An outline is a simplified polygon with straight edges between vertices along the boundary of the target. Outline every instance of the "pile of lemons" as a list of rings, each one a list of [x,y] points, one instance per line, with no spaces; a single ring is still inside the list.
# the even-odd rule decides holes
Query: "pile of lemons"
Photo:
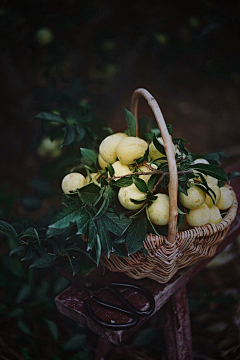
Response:
[[[210,176],[205,176],[206,181],[216,196],[215,205],[209,195],[208,195],[194,184],[187,190],[188,196],[179,191],[179,201],[186,210],[185,220],[179,229],[184,230],[196,226],[202,226],[208,223],[219,223],[223,219],[220,211],[228,209],[233,204],[233,193],[228,187],[218,187],[218,180]],[[152,160],[158,159],[159,163],[165,155],[158,151],[153,142],[149,143],[138,137],[132,137],[120,132],[108,136],[102,141],[99,147],[98,162],[101,169],[105,169],[108,163],[111,164],[115,171],[114,178],[133,173],[134,169],[135,161],[144,156],[149,145],[149,154]],[[148,208],[148,215],[153,224],[158,225],[167,225],[169,220],[169,196],[164,193],[156,193],[156,199]],[[143,199],[146,194],[138,190],[135,184],[120,188],[118,195],[119,202],[125,208],[129,210],[139,210],[145,203],[134,203],[129,199],[139,200]],[[96,181],[101,175],[99,171],[98,173],[92,173],[86,177],[79,173],[71,173],[65,176],[62,182],[62,191],[67,194],[92,182],[95,177]],[[155,171],[157,166],[152,163],[146,163],[137,168],[140,173]],[[139,175],[139,177],[147,183],[151,175]],[[198,159],[194,163],[209,163],[204,159]],[[158,140],[161,145],[164,145],[161,136]],[[173,145],[173,149],[175,153],[179,150]]]

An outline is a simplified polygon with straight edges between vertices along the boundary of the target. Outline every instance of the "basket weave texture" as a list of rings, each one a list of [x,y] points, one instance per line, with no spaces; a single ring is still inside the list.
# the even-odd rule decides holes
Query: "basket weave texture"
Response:
[[[104,263],[107,268],[112,271],[119,271],[124,272],[131,277],[138,279],[146,277],[150,278],[161,283],[165,283],[171,279],[179,269],[195,264],[199,260],[211,257],[215,254],[218,245],[226,235],[232,222],[236,216],[238,204],[234,191],[234,202],[223,220],[218,224],[211,223],[201,227],[196,227],[186,231],[179,231],[176,235],[176,242],[172,245],[165,236],[157,236],[152,234],[148,234],[144,242],[143,247],[149,251],[146,259],[141,250],[129,256],[129,259],[120,257],[113,254],[108,258],[104,255]]]
[[[226,184],[233,192],[234,200],[232,205],[223,219],[219,224],[210,223],[201,227],[195,227],[189,230],[176,232],[177,208],[177,177],[176,172],[172,172],[172,180],[171,177],[171,165],[175,167],[175,156],[171,154],[172,144],[169,148],[165,147],[169,165],[169,173],[170,181],[174,182],[172,189],[169,183],[169,199],[170,203],[169,220],[169,229],[172,229],[168,233],[168,238],[163,235],[159,236],[148,233],[142,246],[149,251],[146,258],[140,250],[127,258],[119,257],[111,253],[109,258],[102,254],[105,266],[110,270],[124,272],[131,277],[138,279],[146,277],[150,278],[161,283],[165,283],[171,279],[177,271],[193,264],[202,259],[208,258],[214,255],[218,245],[226,235],[229,229],[230,225],[236,217],[238,204],[236,196],[232,188]],[[151,102],[154,101],[154,105],[159,112],[153,111],[159,126],[164,142],[170,138],[162,114],[155,100],[149,92],[144,89],[137,89],[133,95],[131,109],[137,120],[137,102],[139,95],[143,96],[147,99],[150,106],[153,109]],[[161,117],[160,122],[158,117]]]

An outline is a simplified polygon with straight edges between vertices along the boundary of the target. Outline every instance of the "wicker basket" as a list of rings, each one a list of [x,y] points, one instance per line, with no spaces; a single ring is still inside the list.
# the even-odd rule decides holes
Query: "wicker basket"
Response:
[[[140,250],[128,258],[130,259],[119,257],[113,254],[108,259],[103,253],[104,265],[112,271],[117,271],[124,272],[129,276],[137,279],[147,277],[162,283],[168,282],[179,269],[192,265],[199,260],[213,256],[215,254],[217,246],[226,235],[232,222],[236,216],[238,203],[234,192],[234,201],[223,220],[218,224],[211,223],[201,227],[196,227],[190,230],[176,232],[177,226],[177,206],[178,184],[178,176],[174,152],[172,146],[172,139],[168,132],[162,113],[156,101],[150,93],[144,89],[138,89],[133,93],[131,105],[131,110],[137,121],[137,113],[138,99],[141,95],[146,99],[154,114],[163,138],[164,144],[169,166],[169,213],[168,238],[164,236],[157,236],[152,234],[148,234],[144,242],[143,247],[149,251],[146,259]]]

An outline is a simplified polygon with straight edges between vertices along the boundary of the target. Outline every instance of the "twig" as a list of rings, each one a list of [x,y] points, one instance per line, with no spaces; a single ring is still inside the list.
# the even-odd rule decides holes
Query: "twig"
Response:
[[[167,173],[163,174],[162,175],[157,182],[151,192],[153,195],[157,189],[159,185],[162,181],[166,175],[166,174]]]
[[[161,170],[152,170],[154,171],[144,172],[134,172],[132,173],[119,176],[115,176],[115,175],[111,177],[107,178],[108,183],[111,180],[120,179],[125,177],[129,177],[133,175],[147,175],[160,174],[165,176],[169,175],[169,172],[165,172]],[[179,170],[178,175],[181,175],[193,173],[193,170],[186,170],[184,171],[180,171]]]

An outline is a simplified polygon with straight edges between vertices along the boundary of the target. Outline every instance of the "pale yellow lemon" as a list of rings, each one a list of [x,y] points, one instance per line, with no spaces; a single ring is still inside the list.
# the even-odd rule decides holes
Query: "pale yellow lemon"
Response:
[[[156,225],[167,225],[169,220],[169,196],[165,194],[159,193],[157,195],[156,193],[157,199],[149,206],[148,211],[149,217],[152,223]]]
[[[128,137],[119,142],[117,149],[117,156],[118,158],[123,164],[130,165],[134,163],[136,159],[141,158],[145,153],[148,147],[148,143],[142,139],[135,137]]]
[[[219,201],[221,196],[220,187],[219,189],[218,185],[211,183],[208,184],[208,185],[214,192],[216,196],[216,198],[215,199],[214,195],[210,192],[212,196],[215,201],[215,203],[216,205]],[[214,206],[214,204],[210,196],[206,194],[205,204],[210,208],[213,206]]]
[[[107,162],[103,160],[103,159],[99,153],[98,157],[98,161],[99,165],[102,169],[105,169],[107,166]]]
[[[208,206],[204,203],[199,207],[195,209],[190,210],[189,213],[186,214],[186,219],[189,225],[193,226],[193,227],[197,226],[201,226],[205,225],[210,222],[211,216],[210,210]]]
[[[208,184],[211,184],[209,183],[217,185],[218,183],[218,179],[215,178],[209,175],[204,175],[205,179]]]
[[[195,209],[201,206],[204,202],[206,198],[206,195],[202,190],[195,186],[192,186],[187,190],[188,196],[181,192],[179,192],[179,199],[182,205],[186,208],[191,209]]]
[[[132,172],[127,165],[123,164],[121,161],[117,161],[112,164],[112,165],[114,169],[115,173],[114,175],[117,176],[121,176],[126,175],[132,173]],[[108,172],[108,176],[110,177],[110,175]]]
[[[222,216],[218,207],[216,206],[212,206],[210,209],[211,217],[209,222],[212,223],[217,224],[221,222],[222,220]]]
[[[145,195],[147,195],[141,192],[140,192],[134,184],[131,185],[127,187],[124,187],[120,188],[118,195],[118,198],[121,205],[125,208],[129,210],[137,210],[141,208],[144,204],[144,203],[139,204],[135,204],[129,199],[140,200],[144,199]]]
[[[144,165],[140,166],[138,169],[138,171],[143,172],[145,173],[150,172],[157,169],[157,166],[154,164],[147,163],[151,168],[152,169],[148,169],[150,168]],[[151,177],[151,173],[150,175],[141,175],[138,177],[146,182],[144,183],[148,183],[149,178]]]
[[[85,177],[82,174],[78,173],[70,173],[63,178],[61,186],[64,193],[69,194],[70,192],[82,187],[85,185],[86,185],[86,181]]]
[[[115,162],[117,157],[117,149],[118,145],[123,139],[129,137],[124,133],[117,133],[108,136],[102,141],[99,147],[99,152],[104,161],[111,164]]]
[[[158,151],[153,142],[151,142],[151,144],[149,146],[149,153],[151,157],[152,160],[154,160],[164,157],[166,157],[167,156],[162,153]],[[163,141],[162,137],[158,137],[157,139],[162,146],[163,146]],[[172,145],[174,153],[174,155],[176,150],[174,144],[172,142]],[[161,158],[159,161],[161,162]]]
[[[229,188],[225,187],[221,187],[220,189],[221,195],[220,199],[216,205],[220,210],[225,210],[229,208],[230,208],[233,203],[234,198],[233,195],[232,191]]]

